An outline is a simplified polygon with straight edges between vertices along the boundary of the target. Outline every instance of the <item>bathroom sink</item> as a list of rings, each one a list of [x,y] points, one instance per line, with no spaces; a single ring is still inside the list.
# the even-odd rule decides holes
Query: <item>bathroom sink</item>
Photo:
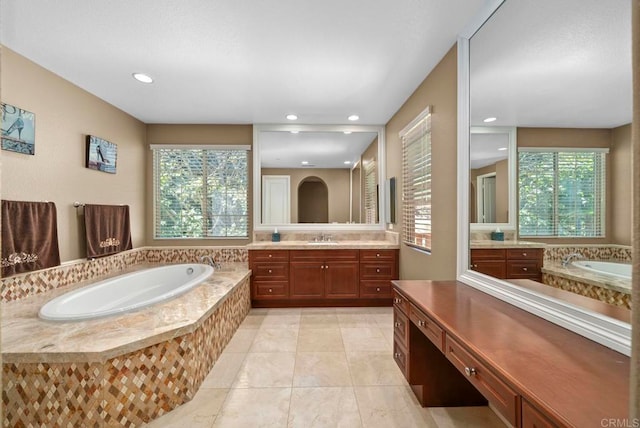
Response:
[[[315,245],[337,245],[338,243],[339,242],[331,241],[308,241],[308,244]]]

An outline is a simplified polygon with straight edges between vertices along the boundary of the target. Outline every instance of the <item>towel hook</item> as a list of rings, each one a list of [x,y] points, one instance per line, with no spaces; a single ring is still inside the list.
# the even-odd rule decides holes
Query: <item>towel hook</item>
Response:
[[[76,208],[83,207],[86,205],[83,203],[79,202],[75,201],[77,202],[73,202],[73,206]]]

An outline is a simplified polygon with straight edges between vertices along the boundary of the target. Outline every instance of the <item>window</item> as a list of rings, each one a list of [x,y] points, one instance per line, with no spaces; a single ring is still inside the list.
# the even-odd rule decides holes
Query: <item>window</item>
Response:
[[[363,166],[365,177],[364,183],[365,185],[365,196],[364,200],[365,216],[365,222],[368,224],[372,224],[377,223],[378,210],[377,205],[377,184],[376,161],[373,159],[363,161]]]
[[[248,186],[248,159],[246,147],[230,146],[152,146],[153,151],[154,173],[155,238],[195,238],[248,237],[248,228],[247,190]]]
[[[520,148],[519,153],[519,235],[530,237],[540,236],[553,237],[604,237],[604,219],[606,172],[605,161],[606,149],[534,149]]]
[[[402,144],[402,171],[403,183],[402,187],[403,213],[403,242],[408,245],[431,252],[431,230],[432,226],[431,209],[431,137],[430,108],[428,108],[399,133]]]

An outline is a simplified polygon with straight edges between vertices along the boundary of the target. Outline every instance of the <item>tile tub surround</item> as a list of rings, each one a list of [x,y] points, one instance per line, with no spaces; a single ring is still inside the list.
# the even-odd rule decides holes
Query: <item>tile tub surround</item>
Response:
[[[190,400],[250,309],[249,274],[245,264],[227,265],[224,272],[217,272],[200,286],[172,300],[121,316],[74,323],[59,323],[42,321],[37,318],[37,310],[43,302],[67,289],[54,290],[22,301],[6,303],[2,305],[3,409],[5,426],[138,426],[153,419]]]
[[[146,263],[187,263],[198,262],[200,257],[205,255],[212,256],[216,261],[224,263],[233,262],[248,262],[248,254],[245,247],[218,248],[214,247],[179,247],[175,248],[155,247],[142,247],[99,259],[74,261],[53,268],[22,274],[0,279],[0,302],[7,302],[21,299],[50,290],[84,281],[96,279],[110,274],[119,273],[134,266]]]
[[[544,260],[542,282],[547,285],[601,301],[610,304],[631,309],[631,280],[611,277],[587,271],[570,265],[562,266],[562,260],[570,254],[580,254],[585,260],[595,260],[631,263],[631,246],[609,245],[579,245],[574,246],[558,245],[547,245],[544,254]]]

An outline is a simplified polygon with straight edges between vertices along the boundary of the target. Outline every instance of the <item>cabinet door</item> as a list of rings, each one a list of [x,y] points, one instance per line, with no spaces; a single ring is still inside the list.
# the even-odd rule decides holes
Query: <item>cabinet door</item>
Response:
[[[302,298],[306,299],[313,298],[323,298],[325,286],[325,270],[323,261],[315,262],[292,262],[290,265],[290,298]]]
[[[326,297],[331,298],[358,298],[359,272],[359,264],[356,262],[340,262],[330,261],[325,263],[325,273]]]

